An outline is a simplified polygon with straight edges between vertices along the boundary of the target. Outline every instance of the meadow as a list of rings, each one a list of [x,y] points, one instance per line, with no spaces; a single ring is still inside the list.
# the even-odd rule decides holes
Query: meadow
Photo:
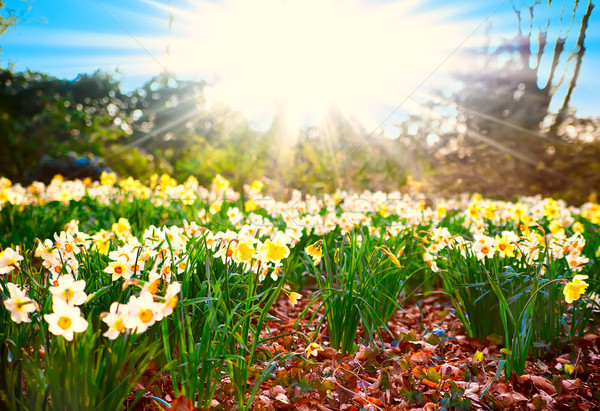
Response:
[[[316,196],[290,190],[284,197],[269,196],[263,182],[257,180],[236,193],[225,178],[217,174],[209,187],[202,187],[193,176],[181,183],[166,174],[141,181],[104,172],[99,181],[66,180],[58,174],[48,185],[36,181],[27,187],[0,178],[0,323],[0,408],[8,410],[250,409],[587,409],[599,406],[600,366],[597,319],[600,270],[600,205],[593,196],[579,207],[541,196],[522,197],[513,202],[487,199],[477,194],[440,199],[414,190],[354,193],[342,190]]]

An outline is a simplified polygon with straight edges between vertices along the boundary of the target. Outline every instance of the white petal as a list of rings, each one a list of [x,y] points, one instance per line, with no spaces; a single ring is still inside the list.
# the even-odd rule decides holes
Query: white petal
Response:
[[[88,322],[83,318],[81,317],[77,317],[79,318],[75,318],[72,320],[71,329],[76,332],[82,332],[86,330],[88,326]]]
[[[62,334],[65,339],[69,341],[72,341],[74,334],[72,329],[71,328],[67,328],[69,329],[64,330]]]

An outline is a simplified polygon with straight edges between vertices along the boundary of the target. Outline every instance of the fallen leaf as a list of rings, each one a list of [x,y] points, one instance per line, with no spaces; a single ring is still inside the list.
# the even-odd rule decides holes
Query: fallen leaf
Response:
[[[171,408],[169,408],[173,411],[190,411],[197,410],[197,408],[196,408],[191,400],[182,395],[171,402]]]
[[[531,380],[535,387],[546,392],[551,395],[556,394],[556,389],[552,383],[552,382],[547,379],[543,377],[528,374],[524,374],[521,378],[525,381]]]

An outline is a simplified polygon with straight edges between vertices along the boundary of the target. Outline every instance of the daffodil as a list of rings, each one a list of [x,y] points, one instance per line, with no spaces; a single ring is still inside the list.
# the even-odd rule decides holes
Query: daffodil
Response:
[[[472,248],[475,253],[477,258],[480,260],[487,258],[492,258],[495,251],[493,242],[494,240],[490,237],[480,234],[476,235],[472,245]]]
[[[129,316],[125,318],[124,323],[127,328],[134,329],[139,334],[144,332],[157,321],[159,321],[163,318],[162,309],[162,304],[155,302],[151,293],[147,292],[143,292],[138,296],[140,297],[132,296],[128,302],[129,312]]]
[[[136,258],[136,251],[133,245],[129,244],[125,244],[125,245],[118,247],[117,250],[111,251],[108,255],[110,260],[117,261],[120,257],[124,257],[127,262],[133,262]]]
[[[42,242],[41,240],[38,240],[38,244],[35,251],[34,256],[36,257],[40,257],[44,259],[45,259],[52,255],[54,249],[54,245],[52,241],[49,239],[47,239]]]
[[[100,177],[100,181],[102,185],[107,186],[112,186],[116,183],[117,179],[117,175],[116,174],[111,172],[103,171]]]
[[[219,174],[217,174],[213,179],[212,183],[214,190],[218,192],[222,192],[226,191],[229,187],[230,186],[230,182]]]
[[[264,185],[262,181],[258,180],[254,180],[252,183],[251,188],[251,190],[257,193],[261,191]]]
[[[315,357],[317,357],[319,352],[324,350],[323,347],[318,344],[314,342],[311,342],[306,349],[306,354],[309,359],[311,355]]]
[[[496,234],[495,241],[495,247],[499,254],[501,258],[510,257],[515,257],[514,250],[515,246],[513,243],[511,236],[509,236],[507,232],[503,232],[501,238]]]
[[[66,340],[70,341],[73,339],[74,333],[80,333],[85,331],[88,327],[88,323],[81,315],[80,309],[59,299],[53,301],[53,313],[44,315],[44,318],[49,324],[48,330],[55,335],[62,335]]]
[[[128,238],[132,236],[131,232],[131,228],[130,224],[128,220],[124,218],[120,218],[117,222],[112,225],[112,231],[116,234],[118,238],[124,241]]]
[[[163,317],[169,316],[175,308],[179,299],[179,294],[181,290],[181,285],[177,281],[170,283],[167,289],[165,296],[165,302],[162,306],[162,313]]]
[[[574,233],[584,233],[585,229],[582,223],[578,221],[573,224],[571,228]]]
[[[99,253],[105,256],[109,251],[110,245],[110,241],[112,233],[103,229],[102,228],[99,232],[92,236],[93,241],[96,246]]]
[[[298,299],[302,298],[302,295],[298,293],[294,292],[289,292],[288,295],[289,298],[292,304],[292,305],[296,305],[298,300]]]
[[[384,218],[385,218],[391,215],[391,214],[387,205],[383,204],[379,206],[379,208],[378,213]]]
[[[4,304],[7,310],[11,311],[11,318],[15,323],[30,322],[29,314],[37,309],[37,304],[31,299],[27,297],[25,290],[21,290],[19,286],[9,282],[6,284],[9,291],[9,298],[4,301]]]
[[[59,277],[57,281],[58,284],[49,288],[49,290],[53,296],[53,301],[62,300],[66,303],[72,305],[80,305],[87,301],[87,296],[84,290],[86,284],[85,280],[81,280],[75,281],[72,275],[66,274]]]
[[[6,274],[17,268],[21,265],[18,263],[24,259],[19,253],[19,247],[17,246],[14,251],[10,246],[0,252],[0,274]]]
[[[74,239],[72,235],[64,231],[63,231],[58,234],[54,234],[55,243],[54,243],[56,247],[60,250],[62,255],[69,257],[73,257],[80,252],[79,248],[76,244]]]
[[[283,233],[282,232],[278,232],[273,240],[266,240],[263,244],[260,253],[260,259],[264,261],[268,261],[273,262],[280,261],[288,257],[290,253],[290,251],[287,244],[291,243],[291,238]]]
[[[258,207],[256,203],[251,199],[248,199],[244,204],[244,208],[247,213],[250,212],[255,211]]]
[[[319,240],[313,244],[308,246],[305,248],[305,252],[312,258],[315,266],[319,264],[322,258],[323,254],[322,249],[323,245],[323,241]]]
[[[216,214],[220,211],[222,207],[222,203],[220,202],[214,202],[210,204],[209,211],[212,214]]]
[[[570,269],[578,272],[582,270],[584,265],[588,263],[589,259],[581,255],[576,253],[568,254],[565,258]]]
[[[126,330],[124,323],[125,319],[129,314],[129,308],[127,305],[118,303],[119,302],[113,302],[110,307],[110,311],[103,316],[102,321],[106,323],[109,328],[103,335],[109,339],[112,340],[116,339],[122,332]]]
[[[387,246],[384,245],[376,248],[380,249],[396,267],[400,267],[400,263],[398,259],[391,251]]]
[[[575,275],[572,281],[565,284],[563,291],[565,297],[565,301],[569,304],[578,299],[584,294],[589,284],[582,280],[588,279],[588,275]]]
[[[181,194],[180,199],[184,205],[192,205],[195,201],[197,197],[195,193],[191,190],[187,189],[189,190],[186,190]]]
[[[132,273],[130,269],[130,265],[128,260],[125,256],[121,256],[115,261],[111,261],[108,266],[103,271],[109,274],[112,274],[112,281],[116,281],[120,278],[123,278],[127,280],[131,278]]]
[[[248,237],[241,237],[239,239],[233,255],[234,260],[239,263],[249,263],[253,257],[256,251],[253,244],[257,242],[254,238]]]

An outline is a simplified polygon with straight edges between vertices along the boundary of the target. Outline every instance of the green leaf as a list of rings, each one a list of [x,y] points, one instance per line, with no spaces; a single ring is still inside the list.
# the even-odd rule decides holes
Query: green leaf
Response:
[[[439,382],[441,378],[440,374],[436,371],[434,367],[430,367],[427,371],[427,373],[426,375],[428,380],[433,381],[431,382],[439,383]]]

